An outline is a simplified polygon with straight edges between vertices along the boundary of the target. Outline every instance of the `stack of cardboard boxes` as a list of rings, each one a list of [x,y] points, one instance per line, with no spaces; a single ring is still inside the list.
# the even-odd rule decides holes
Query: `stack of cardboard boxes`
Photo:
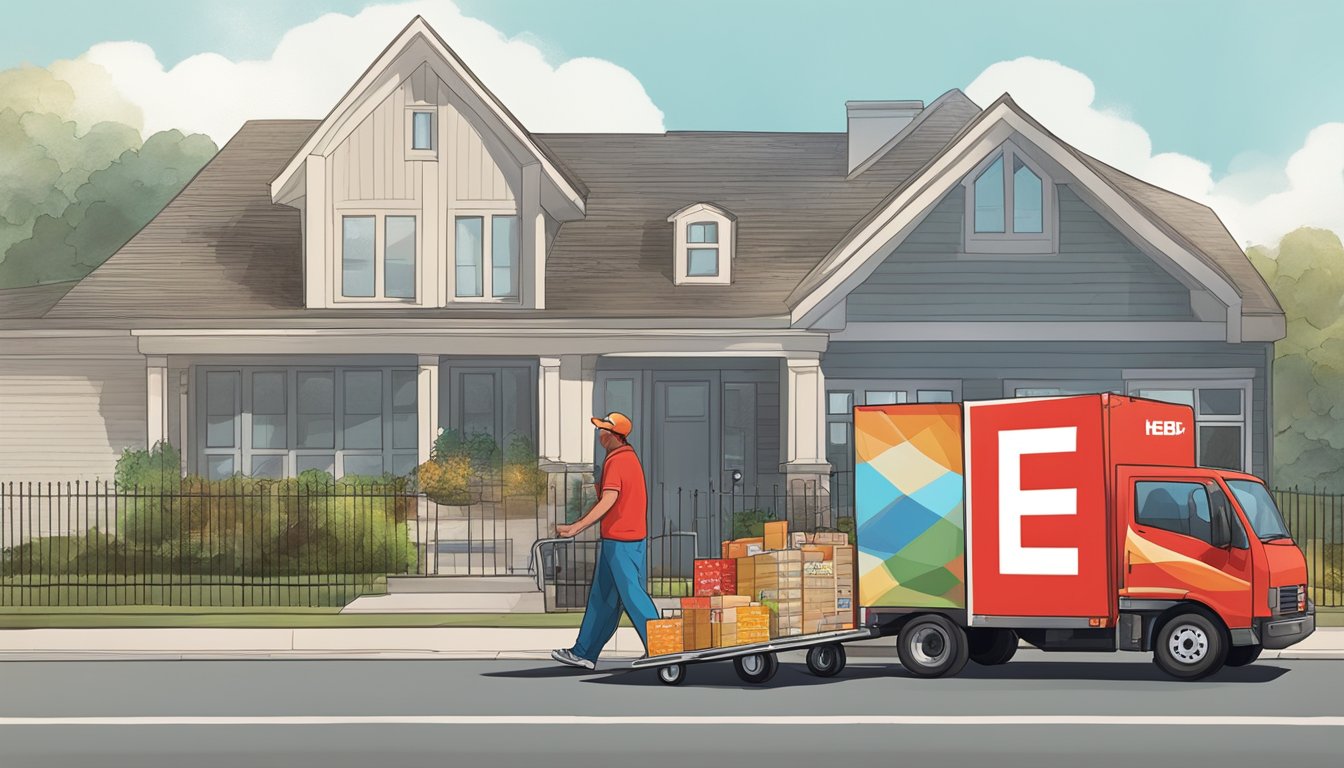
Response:
[[[763,536],[722,542],[722,558],[695,560],[693,575],[694,596],[681,599],[680,617],[668,617],[648,623],[650,655],[741,645],[854,627],[855,556],[846,533],[830,532],[788,534],[786,521],[767,523]]]

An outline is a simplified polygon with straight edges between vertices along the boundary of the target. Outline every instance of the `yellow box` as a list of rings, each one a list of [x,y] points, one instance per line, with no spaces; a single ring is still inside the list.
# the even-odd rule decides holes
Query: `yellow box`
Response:
[[[788,529],[788,525],[787,521],[772,521],[764,523],[764,545],[766,550],[787,550],[789,544]]]
[[[648,652],[650,656],[655,656],[681,653],[683,649],[684,638],[683,619],[660,619],[648,621],[646,625],[646,633],[648,641]]]

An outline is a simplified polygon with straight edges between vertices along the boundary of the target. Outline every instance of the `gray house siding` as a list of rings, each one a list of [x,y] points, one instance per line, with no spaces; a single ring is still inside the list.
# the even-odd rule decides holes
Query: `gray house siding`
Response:
[[[963,253],[964,192],[959,185],[944,198],[863,284],[848,294],[847,317],[849,322],[932,320],[1111,320],[1144,319],[1179,320],[1192,318],[1189,291],[1132,244],[1065,185],[1058,185],[1059,254],[1039,255],[992,255]]]
[[[823,372],[828,382],[845,379],[878,380],[960,379],[962,400],[1005,398],[1007,382],[1029,382],[1038,386],[1071,384],[1082,388],[1093,382],[1099,390],[1125,387],[1125,371],[1161,369],[1187,371],[1221,369],[1252,369],[1252,392],[1246,420],[1250,428],[1251,470],[1266,478],[1269,440],[1267,367],[1272,343],[1164,342],[1143,342],[833,342],[823,358]],[[1201,379],[1196,373],[1184,378]]]

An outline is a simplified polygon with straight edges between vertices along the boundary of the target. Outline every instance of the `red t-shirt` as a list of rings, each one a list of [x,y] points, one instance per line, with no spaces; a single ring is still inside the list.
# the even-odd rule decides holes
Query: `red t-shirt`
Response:
[[[602,468],[600,492],[614,490],[618,494],[614,506],[602,517],[600,530],[602,538],[624,541],[640,541],[647,537],[647,493],[644,474],[638,458],[630,446],[624,445],[609,453]]]

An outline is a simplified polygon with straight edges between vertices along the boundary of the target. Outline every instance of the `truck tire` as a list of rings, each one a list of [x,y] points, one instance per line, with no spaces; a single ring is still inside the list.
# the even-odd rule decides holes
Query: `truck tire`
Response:
[[[925,615],[912,620],[899,631],[897,642],[898,658],[907,672],[916,677],[931,678],[956,675],[964,668],[968,660],[969,648],[964,630],[946,617],[939,615]]]
[[[1262,650],[1262,645],[1233,646],[1229,649],[1225,665],[1232,667],[1239,667],[1246,666],[1256,661],[1259,657]]]
[[[757,653],[733,658],[734,670],[742,681],[752,684],[762,684],[768,682],[776,674],[778,667],[778,660],[774,653]]]
[[[1171,676],[1184,680],[1197,680],[1216,673],[1223,666],[1228,655],[1229,644],[1224,629],[1202,612],[1191,611],[1175,615],[1163,624],[1154,642],[1154,660],[1158,667]]]
[[[807,654],[806,661],[809,670],[814,674],[820,677],[832,677],[839,674],[844,668],[846,663],[846,652],[841,644],[830,644],[811,648]]]
[[[992,666],[1005,664],[1013,658],[1018,649],[1018,636],[1013,630],[1003,629],[970,629],[968,633],[969,660],[982,666]]]

